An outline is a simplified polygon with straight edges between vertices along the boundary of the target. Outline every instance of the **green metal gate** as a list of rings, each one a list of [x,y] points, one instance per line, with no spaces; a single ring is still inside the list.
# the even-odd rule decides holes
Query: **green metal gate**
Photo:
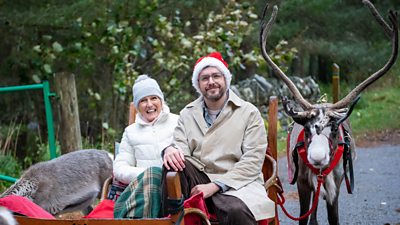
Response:
[[[51,106],[50,97],[56,96],[55,95],[55,93],[51,93],[50,91],[50,87],[48,81],[43,81],[43,83],[41,84],[23,85],[19,86],[1,87],[0,88],[0,93],[3,93],[17,91],[31,90],[42,89],[43,91],[43,95],[45,107],[46,119],[47,126],[48,132],[48,141],[50,154],[50,158],[52,159],[57,157],[56,152],[55,134],[54,131],[53,118]],[[16,182],[16,179],[5,175],[0,175],[0,179],[12,182]]]

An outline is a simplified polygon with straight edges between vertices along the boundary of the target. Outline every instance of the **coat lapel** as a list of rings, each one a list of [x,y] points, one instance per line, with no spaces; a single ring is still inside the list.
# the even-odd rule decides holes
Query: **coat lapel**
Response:
[[[226,119],[226,117],[230,117],[232,115],[234,108],[239,107],[240,107],[241,103],[239,97],[231,90],[229,90],[229,96],[228,100],[226,104],[212,126],[209,128],[208,132],[212,132],[219,127],[229,120],[230,119]]]
[[[198,99],[191,103],[186,107],[191,108],[192,108],[191,111],[193,113],[193,117],[197,125],[201,131],[203,135],[205,135],[208,129],[207,125],[203,116],[202,99],[202,97],[199,97]]]

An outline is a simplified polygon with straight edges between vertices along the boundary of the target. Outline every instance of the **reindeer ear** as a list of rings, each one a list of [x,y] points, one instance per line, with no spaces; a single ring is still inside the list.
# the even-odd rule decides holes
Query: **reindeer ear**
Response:
[[[304,126],[305,124],[318,114],[314,109],[304,111],[304,109],[300,109],[294,105],[292,101],[291,101],[285,96],[283,97],[282,98],[282,102],[284,110],[288,116],[292,117],[293,120],[297,123]]]
[[[297,123],[303,126],[307,125],[306,124],[309,120],[309,119],[302,117],[292,117],[293,120]]]
[[[349,109],[347,111],[346,109],[346,114],[341,118],[337,121],[337,124],[340,124],[348,118],[351,114],[356,104],[357,104],[361,97],[361,95],[358,95],[355,99],[351,104]]]

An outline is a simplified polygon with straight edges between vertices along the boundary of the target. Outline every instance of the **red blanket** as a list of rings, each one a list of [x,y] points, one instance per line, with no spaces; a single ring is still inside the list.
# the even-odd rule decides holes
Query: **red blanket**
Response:
[[[0,199],[0,206],[3,206],[9,209],[10,211],[33,218],[51,219],[55,219],[56,218],[42,208],[25,197],[13,195],[9,195]]]
[[[83,218],[114,218],[114,201],[109,199],[106,199],[102,201],[92,210],[94,211],[91,212],[86,216]]]

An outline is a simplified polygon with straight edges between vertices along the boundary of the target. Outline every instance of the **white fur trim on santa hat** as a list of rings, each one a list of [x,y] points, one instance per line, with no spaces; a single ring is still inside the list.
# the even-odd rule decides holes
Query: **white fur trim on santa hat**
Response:
[[[198,62],[194,68],[192,78],[192,84],[196,91],[201,94],[201,92],[199,86],[198,78],[199,74],[204,68],[209,67],[216,67],[222,74],[223,72],[225,79],[227,88],[229,90],[232,77],[232,76],[229,70],[224,64],[224,63],[217,59],[213,57],[205,57],[199,62]]]

